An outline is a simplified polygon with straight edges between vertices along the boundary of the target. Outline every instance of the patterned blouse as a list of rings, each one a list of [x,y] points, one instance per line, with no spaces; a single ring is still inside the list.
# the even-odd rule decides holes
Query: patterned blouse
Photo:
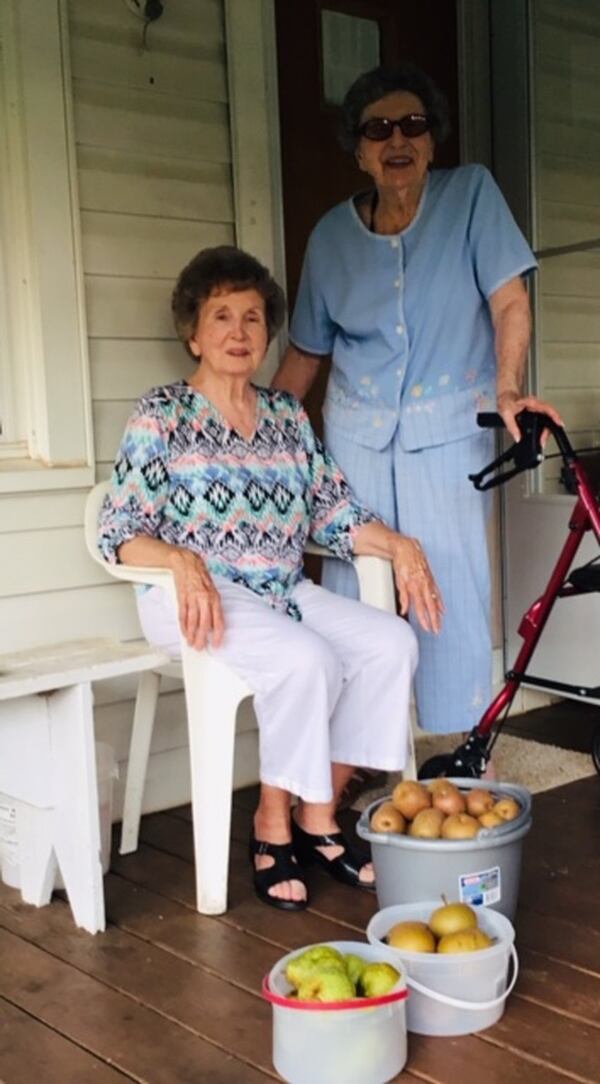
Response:
[[[303,406],[290,394],[258,387],[256,429],[248,440],[237,432],[205,396],[183,381],[152,389],[140,399],[126,427],[100,517],[99,532],[101,550],[108,561],[116,563],[119,545],[139,535],[147,535],[200,554],[212,575],[220,575],[266,597],[273,607],[301,620],[300,610],[290,596],[303,575],[303,553],[308,536],[344,560],[352,560],[354,534],[360,526],[377,518],[356,501],[342,473],[315,435]]]

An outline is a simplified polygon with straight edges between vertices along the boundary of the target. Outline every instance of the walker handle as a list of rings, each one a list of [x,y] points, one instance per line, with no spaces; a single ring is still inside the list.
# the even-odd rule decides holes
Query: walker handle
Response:
[[[554,422],[547,415],[523,410],[515,417],[521,433],[521,440],[513,444],[479,472],[468,475],[476,489],[483,491],[504,483],[522,471],[536,468],[543,459],[541,440],[543,431],[550,427],[553,433],[557,428]],[[504,422],[498,413],[484,412],[477,415],[477,422],[482,427],[504,428]],[[498,469],[509,462],[513,466],[503,471]]]

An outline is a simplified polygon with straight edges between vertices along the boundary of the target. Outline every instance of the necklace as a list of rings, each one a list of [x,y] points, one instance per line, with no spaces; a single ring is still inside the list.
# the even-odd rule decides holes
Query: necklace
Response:
[[[370,232],[374,233],[376,232],[375,225],[375,213],[378,206],[379,200],[377,188],[375,188],[372,194],[369,205],[369,213],[368,228]]]

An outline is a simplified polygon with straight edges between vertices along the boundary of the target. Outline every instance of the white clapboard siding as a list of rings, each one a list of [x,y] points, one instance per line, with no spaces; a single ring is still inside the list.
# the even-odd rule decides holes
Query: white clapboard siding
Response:
[[[43,532],[51,528],[80,526],[83,520],[83,512],[87,491],[53,491],[29,495],[25,498],[21,495],[3,495],[0,504],[0,534],[19,531]]]
[[[191,53],[202,41],[224,43],[223,0],[167,0],[162,19],[149,28],[147,43],[150,52],[160,51],[166,44],[170,53],[186,50]],[[131,48],[130,63],[134,54],[141,51],[142,25],[140,19],[129,13],[123,13],[124,0],[69,0],[68,9],[72,48],[81,38],[89,37],[95,40],[125,39]]]
[[[0,567],[3,571],[4,588],[3,593],[5,598],[104,583],[107,578],[102,568],[91,560],[85,548],[82,525],[71,527],[58,527],[41,531],[16,531],[0,534]]]
[[[128,26],[121,25],[118,29],[100,34],[92,24],[77,23],[71,51],[71,67],[74,78],[104,82],[109,70],[111,84],[127,89],[150,89],[159,94],[166,88],[172,93],[178,92],[182,98],[227,101],[226,73],[223,58],[223,41],[219,38],[204,37],[201,42],[190,43],[184,39],[162,38],[160,48],[139,49],[139,24],[132,21]],[[132,45],[135,50],[135,60],[132,64]]]
[[[545,343],[544,365],[546,388],[596,388],[600,386],[600,351],[596,343],[587,344],[583,343],[550,343]]]
[[[181,269],[201,248],[229,243],[233,240],[231,226],[227,223],[189,221],[148,216],[83,211],[81,217],[83,240],[83,256],[86,273],[124,277],[175,278]]]
[[[75,80],[73,85],[75,94],[75,122],[78,140],[83,146],[102,147],[163,157],[175,157],[187,160],[194,160],[199,157],[208,161],[225,162],[230,161],[230,150],[227,107],[222,103],[182,100],[175,95],[153,94],[131,89],[126,91],[106,84],[89,84],[82,80]]]
[[[537,328],[538,391],[557,406],[578,446],[600,442],[600,249],[544,256],[544,250],[600,239],[600,5],[594,0],[575,0],[567,5],[558,0],[534,0],[532,8],[534,47],[534,118],[535,126],[536,240],[542,254],[538,283]],[[544,490],[560,493],[557,464],[551,460],[544,464]]]
[[[62,587],[54,591],[26,594],[4,598],[1,603],[2,617],[0,624],[0,654],[49,643],[100,636],[129,640],[140,639],[142,634],[136,612],[132,589],[126,584],[115,583],[69,590]]]
[[[122,435],[126,421],[132,412],[134,405],[134,400],[96,401],[93,406],[94,426],[96,437],[96,453],[98,461],[112,461]]]
[[[569,204],[572,208],[578,205],[597,206],[598,200],[598,161],[591,158],[574,159],[563,154],[558,142],[551,153],[536,153],[538,189],[538,195],[541,199],[558,202],[564,199],[567,191]]]
[[[173,284],[172,279],[121,278],[87,275],[85,283],[89,338],[126,338],[157,340],[175,338],[170,309],[170,297]]]
[[[81,147],[78,154],[80,207],[85,210],[158,216],[164,221],[174,218],[232,223],[234,218],[229,165],[222,163],[182,161],[99,148]]]
[[[179,341],[121,339],[95,339],[90,342],[90,357],[92,392],[95,399],[109,401],[122,398],[133,400],[150,388],[159,384],[189,377],[195,368],[195,364]]]

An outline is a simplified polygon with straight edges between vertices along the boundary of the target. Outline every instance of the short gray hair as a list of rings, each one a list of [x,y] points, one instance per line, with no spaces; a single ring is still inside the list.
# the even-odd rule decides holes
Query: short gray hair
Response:
[[[391,67],[381,66],[362,74],[351,86],[346,94],[342,105],[341,122],[339,134],[340,143],[345,150],[352,152],[356,149],[360,138],[358,130],[363,111],[367,106],[389,94],[399,91],[410,92],[420,98],[430,121],[430,129],[434,142],[437,146],[446,139],[450,131],[449,110],[446,98],[432,79],[424,72],[412,63],[405,62]]]

